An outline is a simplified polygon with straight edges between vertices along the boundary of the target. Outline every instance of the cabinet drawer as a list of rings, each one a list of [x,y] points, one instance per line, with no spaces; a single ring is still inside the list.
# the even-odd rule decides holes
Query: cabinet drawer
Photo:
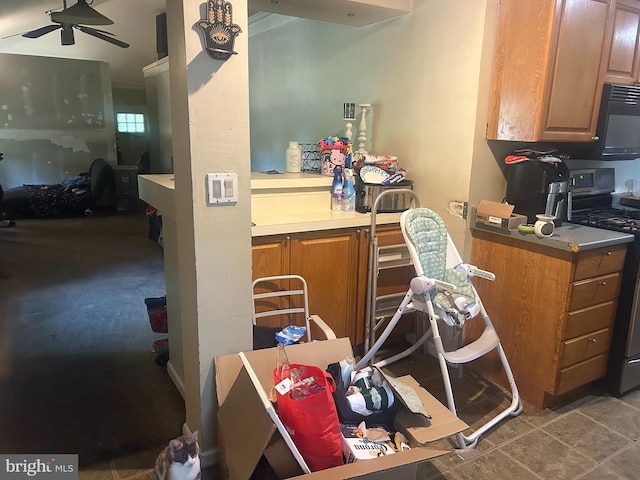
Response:
[[[564,393],[604,376],[606,372],[607,362],[607,354],[601,354],[585,361],[571,366],[561,370],[558,375],[557,387],[555,392],[549,392],[558,395]]]
[[[563,339],[568,339],[582,335],[611,326],[613,323],[617,304],[613,301],[607,301],[607,302],[575,311],[569,312],[567,316],[567,320]]]
[[[567,340],[563,342],[561,353],[559,366],[562,368],[578,363],[584,360],[605,352],[609,350],[611,335],[611,329],[605,328],[585,335]]]
[[[575,269],[573,279],[575,281],[616,272],[622,270],[627,247],[624,245],[618,245],[610,248],[602,249],[598,249],[581,253],[578,258]]]
[[[621,277],[620,271],[613,274],[600,276],[595,278],[573,282],[571,286],[569,305],[568,310],[571,311],[578,309],[612,300],[618,296]]]

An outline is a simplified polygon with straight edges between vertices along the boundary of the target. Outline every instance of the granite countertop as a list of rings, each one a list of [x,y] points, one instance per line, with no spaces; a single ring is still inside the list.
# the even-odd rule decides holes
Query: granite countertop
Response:
[[[551,237],[540,238],[533,234],[526,234],[522,233],[517,230],[509,231],[496,228],[472,222],[471,229],[486,231],[507,237],[562,250],[574,252],[584,251],[626,243],[630,243],[635,239],[634,235],[581,225],[564,222],[561,226],[556,228]]]

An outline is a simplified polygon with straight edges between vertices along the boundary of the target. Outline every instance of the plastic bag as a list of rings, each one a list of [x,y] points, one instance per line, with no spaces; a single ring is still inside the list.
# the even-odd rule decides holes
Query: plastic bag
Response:
[[[277,342],[285,345],[290,345],[295,343],[306,334],[306,327],[300,327],[291,325],[276,333],[275,337]]]
[[[331,375],[315,366],[308,365],[290,364],[290,371],[297,369],[304,369],[306,379],[313,378],[313,383],[322,388],[316,388],[314,393],[299,399],[295,400],[290,393],[281,394],[276,386],[277,397],[278,415],[289,432],[294,443],[312,472],[336,466],[343,465],[342,446],[342,440],[338,416],[332,395],[335,388],[335,383]],[[274,380],[277,385],[283,380],[274,368]],[[298,381],[305,383],[304,379],[299,377]]]

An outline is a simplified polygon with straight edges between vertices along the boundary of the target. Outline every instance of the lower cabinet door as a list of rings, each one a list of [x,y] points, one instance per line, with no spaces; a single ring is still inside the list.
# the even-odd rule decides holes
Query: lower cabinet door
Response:
[[[334,331],[337,337],[349,337],[354,346],[356,342],[356,313],[358,254],[358,233],[354,230],[338,231],[292,234],[290,245],[290,273],[300,275],[307,281],[310,313],[319,315]]]

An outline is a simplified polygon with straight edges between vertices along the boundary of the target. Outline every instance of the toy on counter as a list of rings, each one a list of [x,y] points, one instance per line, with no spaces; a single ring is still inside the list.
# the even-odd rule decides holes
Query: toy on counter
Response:
[[[347,137],[327,137],[321,140],[318,144],[320,151],[320,156],[322,164],[322,174],[330,176],[334,176],[334,168],[339,165],[341,169],[351,168],[352,158],[353,154],[352,149],[352,145]]]

